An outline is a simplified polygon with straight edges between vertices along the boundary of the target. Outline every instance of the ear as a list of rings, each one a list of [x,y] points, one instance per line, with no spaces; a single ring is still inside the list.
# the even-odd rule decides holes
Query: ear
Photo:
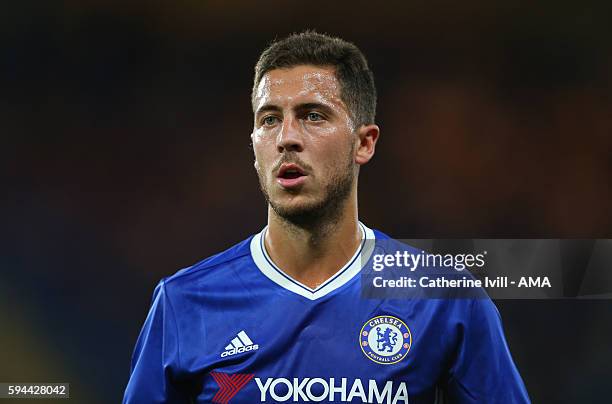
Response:
[[[367,163],[373,156],[375,152],[375,146],[380,134],[380,130],[378,126],[373,124],[368,125],[362,125],[357,131],[358,143],[355,154],[355,163],[362,165]]]

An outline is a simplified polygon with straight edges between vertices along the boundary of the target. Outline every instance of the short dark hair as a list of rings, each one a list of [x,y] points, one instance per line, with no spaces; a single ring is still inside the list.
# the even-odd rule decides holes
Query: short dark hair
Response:
[[[253,105],[257,88],[263,76],[269,71],[281,68],[289,68],[301,65],[330,66],[334,68],[336,77],[340,84],[342,100],[346,105],[357,127],[361,125],[374,123],[376,104],[376,91],[373,74],[369,68],[365,57],[355,45],[342,39],[311,31],[299,32],[282,39],[273,41],[262,53],[255,67],[255,74],[251,100]]]

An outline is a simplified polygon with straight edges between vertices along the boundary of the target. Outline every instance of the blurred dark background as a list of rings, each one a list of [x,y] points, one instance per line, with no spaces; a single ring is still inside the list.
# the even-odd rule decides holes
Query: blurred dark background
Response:
[[[256,233],[265,224],[266,212],[252,164],[250,92],[254,64],[260,52],[272,38],[309,28],[337,35],[356,43],[367,56],[375,75],[379,93],[378,122],[383,132],[375,160],[360,172],[360,217],[367,224],[398,238],[545,237],[611,238],[612,234],[612,85],[612,7],[603,3],[546,1],[538,2],[367,2],[201,1],[171,2],[126,1],[5,2],[0,13],[0,177],[2,181],[0,251],[0,381],[70,382],[73,403],[119,403],[128,376],[130,356],[157,280]],[[557,300],[553,301],[498,301],[511,349],[534,403],[610,403],[609,382],[612,372],[612,300]]]

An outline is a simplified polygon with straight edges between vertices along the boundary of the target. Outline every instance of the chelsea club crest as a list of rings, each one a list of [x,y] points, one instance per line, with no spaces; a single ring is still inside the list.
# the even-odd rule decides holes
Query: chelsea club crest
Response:
[[[412,336],[409,328],[403,321],[396,317],[384,315],[375,317],[367,321],[363,326],[360,333],[360,347],[364,354],[371,360],[380,364],[393,364],[397,363],[406,357],[410,349],[412,342]]]

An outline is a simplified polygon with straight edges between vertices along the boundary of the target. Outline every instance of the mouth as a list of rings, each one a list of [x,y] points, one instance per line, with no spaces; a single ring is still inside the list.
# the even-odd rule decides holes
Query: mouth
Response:
[[[307,174],[301,167],[296,164],[290,163],[283,163],[280,168],[277,175],[277,181],[283,188],[290,189],[296,188],[302,185],[307,178]]]

